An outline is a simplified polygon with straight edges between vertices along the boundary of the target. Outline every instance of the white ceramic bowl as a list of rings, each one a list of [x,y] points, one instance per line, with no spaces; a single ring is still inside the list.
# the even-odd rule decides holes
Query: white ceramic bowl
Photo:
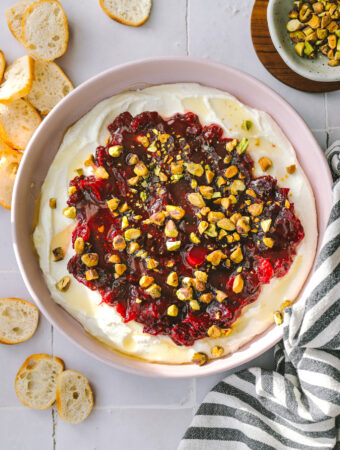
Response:
[[[296,149],[300,162],[311,182],[316,196],[319,231],[323,234],[331,206],[331,178],[327,163],[318,144],[304,122],[288,103],[266,86],[249,75],[223,65],[203,60],[188,58],[172,57],[138,61],[116,67],[98,75],[81,85],[66,97],[46,118],[33,136],[25,153],[18,173],[13,196],[12,221],[14,248],[20,270],[29,291],[41,310],[51,323],[82,349],[94,357],[116,368],[143,375],[165,377],[188,377],[205,375],[227,370],[244,363],[261,354],[282,338],[282,328],[273,326],[232,355],[212,362],[202,367],[191,365],[171,365],[153,364],[130,358],[109,350],[90,337],[84,330],[81,325],[54,302],[44,281],[32,243],[32,229],[34,206],[48,169],[58,149],[65,130],[102,100],[127,89],[143,88],[148,85],[177,82],[196,82],[228,91],[248,105],[268,112],[280,125]]]
[[[320,82],[331,82],[340,81],[340,66],[334,67],[328,66],[328,59],[325,55],[318,54],[315,59],[310,59],[299,56],[295,51],[293,42],[292,42],[286,29],[286,25],[289,20],[288,15],[293,6],[293,0],[270,0],[267,9],[267,18],[270,35],[273,43],[276,49],[284,61],[293,71],[306,78]]]

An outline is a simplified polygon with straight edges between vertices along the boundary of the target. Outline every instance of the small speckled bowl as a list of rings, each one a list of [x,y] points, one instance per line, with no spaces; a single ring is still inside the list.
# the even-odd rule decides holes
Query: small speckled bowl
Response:
[[[270,0],[267,9],[267,17],[268,25],[272,41],[276,49],[284,61],[293,71],[306,78],[320,82],[331,82],[340,81],[340,66],[334,67],[328,66],[328,58],[318,53],[316,59],[308,59],[300,56],[295,52],[294,45],[290,38],[286,28],[286,25],[289,20],[288,15],[293,6],[293,0]]]
[[[44,280],[32,242],[32,228],[35,205],[48,170],[57,152],[65,130],[79,119],[101,101],[128,89],[133,90],[155,84],[182,82],[195,82],[227,91],[249,106],[266,111],[276,120],[296,150],[299,161],[311,183],[315,195],[319,233],[318,250],[331,208],[331,177],[327,162],[313,135],[301,118],[288,103],[268,87],[249,75],[224,65],[205,60],[182,57],[167,57],[137,61],[112,68],[92,78],[75,89],[50,112],[36,131],[24,153],[19,169],[14,189],[12,207],[12,219],[14,249],[21,274],[30,293],[47,319],[81,349],[92,356],[113,367],[137,374],[158,377],[196,377],[224,371],[243,364],[267,350],[282,338],[282,327],[272,326],[234,353],[224,358],[217,359],[202,367],[193,364],[181,365],[173,365],[155,364],[131,358],[110,350],[89,336],[81,325],[63,309],[54,302]]]

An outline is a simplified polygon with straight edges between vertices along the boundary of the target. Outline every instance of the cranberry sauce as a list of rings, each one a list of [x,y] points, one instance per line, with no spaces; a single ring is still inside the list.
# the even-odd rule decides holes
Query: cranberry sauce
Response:
[[[279,188],[275,179],[270,176],[254,177],[253,161],[246,151],[248,144],[247,138],[240,141],[222,138],[222,129],[216,125],[202,126],[194,113],[177,114],[165,120],[156,112],[144,112],[135,117],[126,112],[118,116],[108,128],[111,136],[106,145],[97,148],[95,156],[87,158],[85,165],[92,166],[94,175],[79,175],[72,180],[68,205],[76,208],[77,227],[73,233],[73,244],[77,252],[68,262],[68,270],[78,280],[89,288],[100,292],[103,302],[116,307],[126,322],[134,320],[144,325],[144,331],[152,335],[169,335],[176,344],[190,346],[198,339],[208,336],[212,325],[227,331],[241,314],[242,308],[258,299],[262,285],[270,282],[271,278],[284,276],[291,266],[297,246],[304,236],[302,225],[294,213],[294,205],[287,200],[288,189]]]

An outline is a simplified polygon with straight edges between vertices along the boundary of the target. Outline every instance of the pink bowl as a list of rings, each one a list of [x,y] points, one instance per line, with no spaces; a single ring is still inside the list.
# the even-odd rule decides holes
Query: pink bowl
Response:
[[[203,367],[192,365],[171,365],[153,364],[129,358],[109,350],[91,338],[84,330],[80,324],[54,302],[44,281],[34,250],[32,240],[32,229],[34,205],[49,167],[56,154],[65,130],[102,100],[128,89],[144,88],[148,85],[178,82],[196,82],[224,90],[229,92],[246,104],[269,113],[278,123],[295,148],[300,162],[312,185],[316,198],[319,232],[319,246],[325,229],[331,206],[331,175],[322,151],[305,123],[290,105],[272,90],[254,78],[230,67],[204,60],[182,57],[166,57],[129,63],[108,70],[94,77],[81,85],[65,98],[46,118],[35,133],[24,155],[17,177],[14,190],[12,210],[12,224],[15,253],[22,276],[30,293],[47,319],[78,346],[92,356],[113,367],[138,374],[156,377],[184,377],[201,376],[224,371],[245,363],[259,355],[271,347],[282,338],[282,328],[273,326],[236,352],[228,357],[214,361]]]

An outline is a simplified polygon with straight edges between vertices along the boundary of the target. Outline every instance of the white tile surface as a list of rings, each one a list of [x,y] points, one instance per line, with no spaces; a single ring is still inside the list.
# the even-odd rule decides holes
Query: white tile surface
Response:
[[[75,347],[49,325],[42,316],[37,332],[31,340],[17,346],[0,346],[0,450],[72,450],[76,447],[83,450],[129,449],[168,450],[175,449],[191,419],[193,412],[209,390],[228,373],[198,379],[173,381],[149,379],[126,374],[107,367],[92,359]],[[276,80],[263,68],[252,47],[249,30],[252,1],[245,0],[155,0],[150,20],[141,28],[126,27],[111,20],[100,10],[97,0],[62,0],[69,20],[71,33],[67,54],[58,61],[76,85],[110,66],[134,59],[158,55],[187,55],[208,58],[228,64],[252,74],[272,87],[297,109],[312,129],[322,148],[340,137],[340,92],[325,95],[302,93],[286,86]],[[27,356],[38,352],[51,352],[63,358],[68,367],[78,369],[89,377],[95,393],[96,407],[89,419],[81,425],[73,426],[64,423],[59,419],[56,411],[33,411],[21,405],[14,392],[14,378],[18,369]],[[0,208],[0,296],[6,296],[30,298],[18,272],[11,243],[10,213]],[[26,52],[8,31],[3,12],[15,0],[0,0],[0,37],[1,47],[9,62]],[[272,349],[249,364],[269,368],[273,365]]]

